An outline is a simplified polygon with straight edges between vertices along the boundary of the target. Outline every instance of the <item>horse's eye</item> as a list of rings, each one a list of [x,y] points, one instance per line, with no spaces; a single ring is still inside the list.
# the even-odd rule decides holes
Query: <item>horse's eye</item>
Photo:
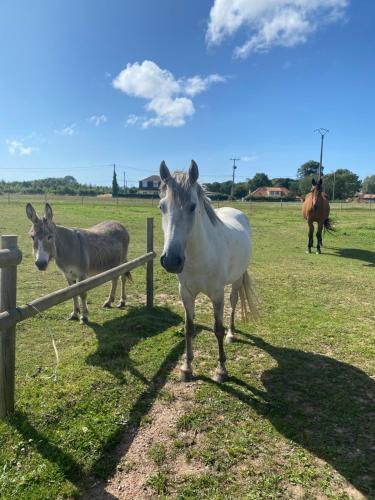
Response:
[[[194,211],[196,208],[196,204],[193,203],[190,208],[190,211],[193,212],[194,212]]]
[[[34,241],[35,238],[35,235],[31,235],[31,237]]]
[[[49,242],[52,238],[52,235],[48,235],[48,237],[47,238]]]

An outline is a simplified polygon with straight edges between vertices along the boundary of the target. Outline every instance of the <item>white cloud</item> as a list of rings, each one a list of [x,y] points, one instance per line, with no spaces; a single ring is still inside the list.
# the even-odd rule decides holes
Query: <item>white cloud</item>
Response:
[[[145,116],[129,115],[127,125],[139,124],[143,129],[152,126],[171,126],[176,127],[184,125],[187,119],[195,113],[192,97],[208,89],[211,84],[225,81],[225,77],[215,74],[204,77],[198,75],[188,78],[176,79],[170,71],[161,68],[152,61],[145,60],[141,63],[128,64],[113,81],[113,87],[120,90],[128,95],[148,100],[144,107],[151,115]]]
[[[292,47],[305,42],[310,34],[317,30],[319,26],[342,19],[350,0],[214,0],[214,4],[211,10],[206,36],[206,40],[209,45],[219,45],[227,38],[244,28],[248,30],[248,39],[244,44],[235,48],[234,56],[244,58],[252,52],[267,52],[274,46]]]
[[[102,124],[107,122],[108,120],[106,116],[107,115],[102,114],[100,115],[92,115],[88,120],[96,126],[98,126]]]
[[[76,124],[74,123],[70,125],[62,128],[63,129],[57,130],[55,130],[55,133],[59,135],[63,135],[70,136],[77,134],[78,132],[76,128]]]
[[[8,139],[7,138],[6,143],[7,144],[9,153],[13,155],[26,156],[30,156],[33,152],[37,150],[38,149],[30,146],[26,146],[23,139],[18,140],[14,139]]]
[[[249,162],[254,161],[258,159],[258,156],[254,155],[249,155],[245,156],[247,155],[241,157],[241,161]]]

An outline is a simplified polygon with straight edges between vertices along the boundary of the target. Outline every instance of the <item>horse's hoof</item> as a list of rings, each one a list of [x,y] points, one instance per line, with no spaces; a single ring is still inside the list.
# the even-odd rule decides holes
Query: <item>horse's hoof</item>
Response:
[[[307,249],[305,253],[308,254],[312,253],[311,252],[311,249]]]
[[[103,306],[101,307],[106,308],[111,308],[112,306],[111,307],[111,302],[107,301],[103,304]]]
[[[193,374],[191,370],[180,369],[180,381],[183,382],[191,382],[193,379]]]
[[[78,315],[74,313],[70,313],[72,314],[68,316],[67,320],[70,321],[78,321],[79,319]]]
[[[323,253],[319,250],[317,250],[316,253],[317,255],[321,255],[319,254]]]
[[[225,381],[229,379],[227,371],[223,369],[217,369],[213,378],[214,381],[218,383],[226,382]]]
[[[234,343],[236,339],[234,335],[232,333],[231,335],[227,334],[225,338],[225,341],[227,344]]]
[[[120,301],[117,306],[117,308],[121,309],[125,308],[125,301]]]
[[[83,325],[87,324],[88,322],[88,317],[84,316],[81,316],[80,319],[80,324]]]

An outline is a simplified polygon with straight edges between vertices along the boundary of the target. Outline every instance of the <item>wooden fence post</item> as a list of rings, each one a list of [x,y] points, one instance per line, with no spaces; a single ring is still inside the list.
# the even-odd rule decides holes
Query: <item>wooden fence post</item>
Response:
[[[0,420],[14,413],[15,375],[15,357],[16,327],[14,326],[4,331],[0,331]],[[16,308],[17,271],[17,266],[15,265],[0,269],[0,312]],[[17,248],[17,236],[11,235],[1,236],[0,245],[0,249],[13,249]]]
[[[147,263],[146,274],[147,302],[147,307],[152,308],[153,306],[153,271],[154,259],[152,259]],[[147,217],[147,252],[153,252],[153,218]]]

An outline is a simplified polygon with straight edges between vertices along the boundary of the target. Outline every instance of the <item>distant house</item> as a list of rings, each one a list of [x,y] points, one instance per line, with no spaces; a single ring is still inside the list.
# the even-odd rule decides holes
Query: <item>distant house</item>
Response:
[[[260,187],[253,191],[254,192],[249,193],[251,197],[264,198],[285,198],[289,197],[289,191],[287,188],[283,187]]]
[[[353,197],[353,201],[355,201],[361,203],[375,203],[375,194],[367,194],[360,192]]]
[[[159,176],[155,175],[152,175],[148,177],[139,181],[139,185],[138,192],[141,194],[158,194],[159,187],[161,181]]]

